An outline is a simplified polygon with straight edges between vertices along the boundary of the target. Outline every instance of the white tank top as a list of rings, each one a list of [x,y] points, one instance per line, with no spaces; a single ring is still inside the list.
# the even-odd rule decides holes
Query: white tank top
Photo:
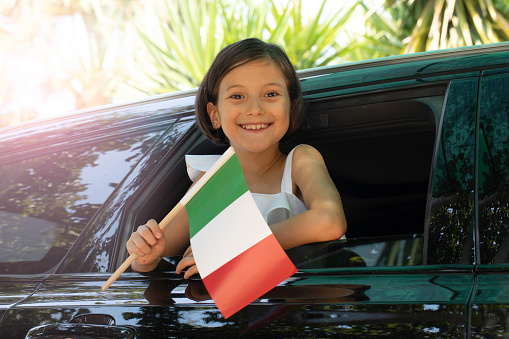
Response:
[[[274,194],[251,193],[259,209],[268,225],[271,225],[294,216],[307,210],[305,205],[293,192],[292,178],[291,174],[292,168],[292,163],[294,148],[288,155],[285,164],[281,185],[280,193]],[[186,155],[185,157],[188,174],[193,183],[202,171],[206,171],[219,159],[220,155]]]

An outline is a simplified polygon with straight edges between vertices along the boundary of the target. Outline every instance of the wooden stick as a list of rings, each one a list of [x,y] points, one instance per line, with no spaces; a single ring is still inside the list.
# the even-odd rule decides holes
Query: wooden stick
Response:
[[[159,224],[161,231],[164,231],[171,221],[185,206],[192,198],[205,184],[217,171],[217,170],[223,166],[225,162],[229,160],[231,156],[235,153],[234,149],[230,147],[203,176],[199,181],[194,184],[181,200],[166,216]],[[116,281],[121,274],[134,262],[139,255],[132,253],[102,286],[102,290],[105,291],[110,287],[112,283]]]

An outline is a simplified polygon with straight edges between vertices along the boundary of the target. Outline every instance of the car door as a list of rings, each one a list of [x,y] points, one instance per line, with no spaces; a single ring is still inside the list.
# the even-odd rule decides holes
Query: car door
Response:
[[[472,303],[472,335],[479,337],[505,337],[509,335],[509,187],[509,98],[507,94],[509,87],[509,70],[505,68],[483,72],[481,82],[480,105],[478,172],[478,191],[479,221],[478,226],[479,252],[476,284],[477,288]]]

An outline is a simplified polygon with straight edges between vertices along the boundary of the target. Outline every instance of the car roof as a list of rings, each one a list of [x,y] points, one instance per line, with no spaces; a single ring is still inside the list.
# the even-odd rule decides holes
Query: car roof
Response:
[[[509,67],[509,42],[500,43],[423,52],[405,55],[400,55],[349,63],[336,66],[328,66],[301,72],[303,94],[308,97],[325,90],[337,89],[373,83],[383,83],[412,78],[422,78],[448,74],[474,72],[495,68]]]
[[[468,56],[485,56],[489,54],[495,54],[509,52],[509,42],[494,43],[479,45],[459,47],[439,50],[419,52],[408,54],[397,55],[365,60],[349,62],[337,65],[331,65],[296,71],[300,76],[305,78],[341,72],[378,67],[406,64],[418,62],[424,62],[437,61],[447,59],[451,60],[458,59],[463,59]],[[481,65],[484,60],[472,58],[475,65]],[[493,62],[498,64],[498,61]]]

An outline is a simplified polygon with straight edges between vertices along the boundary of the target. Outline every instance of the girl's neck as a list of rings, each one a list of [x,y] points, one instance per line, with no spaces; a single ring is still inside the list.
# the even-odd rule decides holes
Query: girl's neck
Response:
[[[280,188],[280,184],[282,177],[286,156],[280,151],[278,147],[275,147],[258,153],[244,152],[240,150],[236,153],[243,170],[247,185],[252,192],[259,193],[278,193]]]

